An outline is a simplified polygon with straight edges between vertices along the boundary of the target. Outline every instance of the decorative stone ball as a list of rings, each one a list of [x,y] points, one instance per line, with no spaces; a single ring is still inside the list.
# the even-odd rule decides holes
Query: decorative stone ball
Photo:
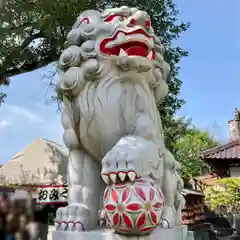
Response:
[[[149,181],[142,179],[138,179],[133,183],[128,183],[116,184],[107,187],[104,193],[104,207],[106,220],[114,230],[118,233],[124,234],[141,235],[149,234],[158,226],[160,222],[163,209],[164,201],[162,191]]]

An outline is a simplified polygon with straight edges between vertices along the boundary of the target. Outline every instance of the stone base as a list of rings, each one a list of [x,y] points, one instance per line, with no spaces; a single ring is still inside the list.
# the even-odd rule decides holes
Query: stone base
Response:
[[[114,233],[112,230],[105,229],[107,230],[101,229],[88,232],[76,232],[56,231],[52,232],[52,240],[106,240],[194,240],[194,238],[192,232],[188,232],[187,227],[188,226],[183,225],[179,226],[172,229],[167,229],[157,228],[151,235],[147,236],[125,236]]]

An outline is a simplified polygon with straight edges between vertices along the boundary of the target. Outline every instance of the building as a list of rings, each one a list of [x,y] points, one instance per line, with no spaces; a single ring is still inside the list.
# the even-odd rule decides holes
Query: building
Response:
[[[183,212],[183,221],[190,226],[190,227],[196,223],[203,222],[207,219],[209,220],[210,213],[213,214],[209,210],[204,203],[204,195],[202,194],[206,186],[215,185],[218,179],[228,177],[240,177],[240,121],[240,111],[236,109],[235,112],[235,119],[228,122],[229,130],[229,139],[228,143],[206,150],[202,152],[202,159],[206,162],[209,167],[209,172],[205,175],[192,178],[189,183],[191,188],[196,194],[189,194],[186,198],[186,206]]]
[[[216,148],[209,149],[203,152],[202,155],[203,160],[210,166],[211,170],[211,172],[215,173],[218,177],[222,178],[223,177],[240,177],[240,111],[236,109],[235,112],[235,119],[228,122],[229,130],[229,142],[220,146],[214,147]]]
[[[54,184],[62,184],[66,183],[67,177],[68,149],[64,146],[48,140],[41,138],[37,138],[34,142],[28,145],[23,151],[18,153],[10,160],[0,168],[0,184],[2,188],[6,189],[12,188],[16,189],[17,188],[24,189],[31,193],[32,197],[35,197],[37,189],[41,186],[49,185]]]

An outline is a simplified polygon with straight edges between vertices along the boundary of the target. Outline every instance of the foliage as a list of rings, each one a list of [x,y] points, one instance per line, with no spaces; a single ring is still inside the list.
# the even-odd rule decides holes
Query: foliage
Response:
[[[9,80],[7,79],[3,79],[1,80],[0,78],[0,86],[8,86],[9,84]],[[0,107],[1,105],[4,101],[4,99],[6,96],[7,95],[1,92],[0,93]]]
[[[174,47],[172,43],[180,37],[180,34],[188,29],[189,23],[183,23],[178,20],[179,12],[172,0],[151,0],[147,1],[141,0],[123,1],[101,0],[97,1],[93,0],[84,1],[70,0],[57,0],[53,1],[45,0],[10,0],[8,1],[0,1],[0,79],[6,79],[14,75],[30,71],[48,64],[57,60],[62,50],[65,37],[71,26],[80,12],[90,8],[95,9],[102,9],[108,7],[114,7],[126,5],[132,7],[137,7],[148,12],[150,16],[156,33],[161,39],[166,48],[165,60],[171,65],[171,72],[167,81],[168,81],[170,92],[167,98],[159,107],[163,122],[167,145],[170,150],[174,152],[174,142],[183,135],[186,130],[183,122],[173,119],[175,113],[182,105],[184,101],[178,98],[181,82],[178,77],[179,69],[179,63],[181,58],[187,56],[187,52],[179,47]]]
[[[219,213],[226,214],[229,212],[233,212],[231,213],[238,212],[239,214],[240,206],[240,178],[223,178],[225,179],[220,179],[218,180],[216,185],[206,187],[205,191],[204,192],[206,201],[210,208],[210,209],[215,211]]]
[[[8,1],[0,1],[0,86],[4,82],[8,81],[9,77],[34,70],[57,60],[62,49],[65,37],[71,26],[80,12],[90,8],[96,8],[96,0],[81,1],[81,3],[76,0],[57,0],[53,1],[45,0],[10,0]],[[0,100],[6,95],[0,93]]]
[[[191,123],[192,122],[184,117],[176,118],[174,118],[169,115],[168,115],[163,118],[162,116],[162,118],[164,122],[164,129],[165,139],[165,143],[168,149],[175,155],[176,155],[178,150],[177,146],[177,142],[184,136],[188,133]]]
[[[82,1],[80,5],[78,0],[58,0],[54,1],[42,0],[37,1],[33,0],[27,0],[23,1],[19,0],[12,0],[10,1],[0,1],[0,36],[1,40],[0,47],[0,60],[1,64],[0,73],[0,78],[4,78],[19,74],[24,72],[31,71],[54,61],[56,61],[63,47],[64,40],[68,31],[75,20],[80,11],[83,11],[89,8],[96,8],[96,1]]]
[[[211,136],[209,132],[200,130],[193,126],[189,128],[182,138],[178,139],[176,142],[175,148],[176,152],[177,159],[180,161],[181,165],[181,172],[182,178],[186,181],[187,181],[192,177],[194,177],[202,174],[203,168],[207,166],[206,165],[201,158],[201,153],[202,151],[216,146],[220,144],[212,137]]]

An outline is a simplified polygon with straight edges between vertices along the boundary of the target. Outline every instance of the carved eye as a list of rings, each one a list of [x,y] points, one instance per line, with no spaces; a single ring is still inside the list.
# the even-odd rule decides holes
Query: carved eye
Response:
[[[75,23],[73,27],[73,28],[77,29],[76,28],[80,27],[80,25],[84,24],[84,25],[88,24],[92,22],[90,18],[86,17],[85,18],[81,17],[79,17]]]
[[[90,18],[83,18],[81,19],[80,20],[79,26],[81,24],[87,24],[91,23],[91,22]]]
[[[123,15],[111,15],[107,17],[104,21],[106,22],[110,22],[118,20],[119,21],[124,21],[127,17]]]

